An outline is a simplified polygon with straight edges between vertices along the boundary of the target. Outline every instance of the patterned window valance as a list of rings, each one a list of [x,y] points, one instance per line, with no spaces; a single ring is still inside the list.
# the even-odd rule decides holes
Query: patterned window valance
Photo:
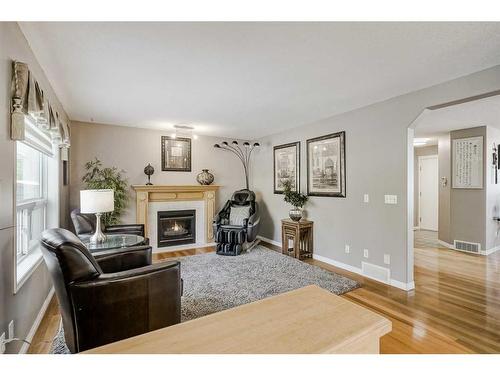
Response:
[[[12,72],[12,102],[11,125],[11,138],[14,140],[24,140],[26,127],[25,124],[25,117],[29,116],[32,122],[43,132],[49,134],[53,144],[55,144],[62,148],[70,147],[69,128],[67,124],[60,120],[59,115],[50,105],[41,86],[34,76],[29,70],[27,64],[14,60]]]

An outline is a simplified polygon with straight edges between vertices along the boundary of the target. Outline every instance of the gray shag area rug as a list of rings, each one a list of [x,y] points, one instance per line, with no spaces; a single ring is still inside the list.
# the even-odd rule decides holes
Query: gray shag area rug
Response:
[[[177,258],[181,263],[181,276],[184,282],[184,293],[182,299],[182,321],[186,321],[244,304],[313,284],[317,285],[338,295],[351,291],[359,286],[357,282],[345,277],[287,256],[258,245],[250,251],[239,256],[222,256],[211,253]],[[62,325],[52,344],[51,353],[60,354],[69,353],[64,341],[64,335]]]

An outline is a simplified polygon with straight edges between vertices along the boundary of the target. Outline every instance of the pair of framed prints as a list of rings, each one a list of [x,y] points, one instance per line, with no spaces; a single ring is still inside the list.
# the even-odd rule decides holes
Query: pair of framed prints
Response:
[[[346,176],[345,145],[345,131],[335,133],[306,140],[307,164],[307,195],[312,196],[346,197]],[[283,182],[287,180],[292,180],[292,187],[296,192],[300,191],[300,141],[297,142],[274,146],[273,150],[274,162],[274,193],[279,194],[283,193]]]

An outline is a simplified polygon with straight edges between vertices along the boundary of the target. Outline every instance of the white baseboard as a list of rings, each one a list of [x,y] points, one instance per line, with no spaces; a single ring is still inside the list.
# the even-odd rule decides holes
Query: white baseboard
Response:
[[[500,245],[499,245],[484,251],[481,251],[482,255],[484,252],[484,255],[489,255],[499,250],[500,250]]]
[[[415,285],[414,281],[413,281],[409,283],[405,283],[397,280],[391,279],[390,281],[390,285],[397,288],[407,291],[413,290],[415,289]]]
[[[315,259],[334,266],[360,275],[364,277],[369,278],[378,282],[386,284],[406,291],[413,290],[415,286],[414,282],[406,283],[394,279],[390,279],[390,283],[386,283],[380,280],[372,278],[364,274],[363,273],[361,268],[350,265],[340,262],[334,260],[326,257],[315,254],[313,254],[313,259]]]
[[[333,260],[333,259],[322,256],[321,255],[313,254],[313,259],[315,259],[342,269],[361,275],[361,276],[369,278],[367,275],[364,275],[361,268]],[[390,285],[397,288],[402,289],[406,291],[413,290],[415,286],[414,282],[409,283],[405,283],[394,279],[390,279]],[[281,243],[267,238],[262,236],[256,236],[261,240],[277,246],[281,247]],[[381,283],[382,281],[376,279],[370,278]]]
[[[453,245],[450,244],[442,240],[439,239],[437,240],[438,244],[439,244],[447,248],[454,249]]]
[[[453,245],[446,242],[438,239],[438,243],[443,246],[452,250],[474,255],[475,253],[470,252],[455,248]],[[500,245],[494,247],[487,250],[481,250],[475,255],[482,255],[486,256],[500,250]]]
[[[273,245],[281,247],[283,245],[280,242],[272,240],[262,236],[259,235],[256,237],[262,241],[269,243]]]
[[[355,274],[363,275],[362,273],[362,269],[358,267],[352,266],[351,265],[336,261],[330,258],[329,258],[315,254],[313,254],[313,259],[332,265],[336,267],[341,268],[350,272],[357,273]]]
[[[25,339],[29,342],[32,341],[46,312],[52,298],[54,294],[54,287],[52,287],[49,292],[38,314]],[[29,348],[30,344],[24,342],[18,354],[26,354]]]

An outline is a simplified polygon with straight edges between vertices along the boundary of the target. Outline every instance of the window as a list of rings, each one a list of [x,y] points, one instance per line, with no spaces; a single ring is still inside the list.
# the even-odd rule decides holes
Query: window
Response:
[[[38,250],[38,243],[41,233],[46,229],[47,217],[47,162],[48,156],[40,151],[22,142],[17,142],[16,175],[16,198],[17,232],[16,251],[18,264],[24,261],[31,254]]]
[[[14,294],[16,293],[40,263],[42,257],[39,242],[42,233],[46,228],[59,226],[59,158],[48,134],[40,129],[26,116],[25,123],[25,141],[16,141],[16,245]]]

